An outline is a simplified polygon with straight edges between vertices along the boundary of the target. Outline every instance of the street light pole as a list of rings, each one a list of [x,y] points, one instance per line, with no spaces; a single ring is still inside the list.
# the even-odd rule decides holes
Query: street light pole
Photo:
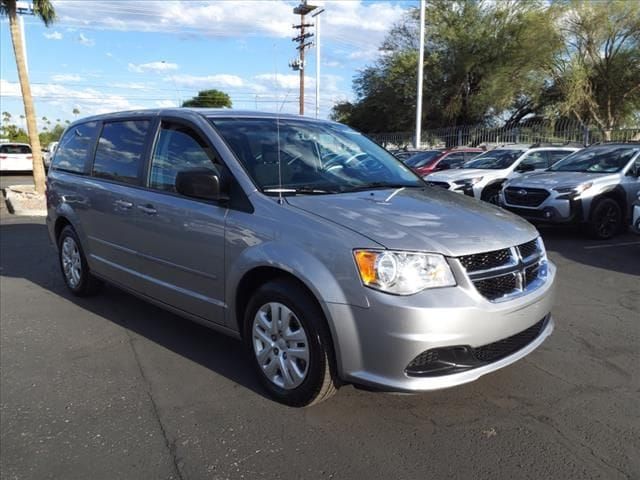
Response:
[[[420,5],[419,53],[418,68],[417,72],[418,76],[417,93],[416,118],[415,148],[419,150],[421,143],[421,131],[422,109],[423,81],[424,48],[425,22],[425,0],[421,0]]]
[[[321,69],[320,60],[321,47],[320,40],[320,19],[319,15],[324,12],[324,8],[319,10],[311,16],[315,18],[315,22],[316,50],[316,80],[315,111],[315,117],[319,119],[320,101],[320,67]]]

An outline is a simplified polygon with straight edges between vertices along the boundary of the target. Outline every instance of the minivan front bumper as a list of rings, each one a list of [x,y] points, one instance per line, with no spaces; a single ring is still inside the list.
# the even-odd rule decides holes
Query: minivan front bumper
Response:
[[[532,352],[552,333],[555,324],[549,313],[553,302],[555,267],[550,263],[546,282],[534,291],[509,301],[494,303],[482,298],[470,284],[464,283],[456,287],[428,290],[414,296],[400,297],[372,291],[369,295],[370,308],[362,308],[339,304],[325,304],[330,314],[340,376],[347,381],[385,390],[413,392],[440,389],[471,382],[486,374],[507,366]],[[441,360],[441,368],[419,370],[408,368],[417,359],[433,358],[434,351]],[[504,354],[486,355],[487,351],[495,353],[495,348],[503,348]],[[446,368],[447,361],[452,368]]]

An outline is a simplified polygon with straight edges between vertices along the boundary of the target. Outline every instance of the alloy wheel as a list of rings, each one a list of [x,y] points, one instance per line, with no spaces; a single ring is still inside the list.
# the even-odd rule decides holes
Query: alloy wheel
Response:
[[[276,302],[269,302],[258,309],[254,317],[252,331],[254,353],[261,369],[265,376],[275,385],[286,390],[296,389],[305,379],[309,370],[309,359],[310,355],[307,335],[297,316],[286,305]]]
[[[82,263],[79,249],[75,241],[72,237],[68,236],[63,240],[61,254],[62,264],[65,277],[70,287],[74,289],[78,287],[81,281],[82,275]]]

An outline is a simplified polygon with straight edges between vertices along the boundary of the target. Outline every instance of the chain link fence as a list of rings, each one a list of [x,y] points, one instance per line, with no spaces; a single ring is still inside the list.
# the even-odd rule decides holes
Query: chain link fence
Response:
[[[462,146],[490,146],[508,143],[534,144],[539,143],[576,143],[582,145],[588,145],[605,140],[605,136],[598,128],[591,126],[586,126],[577,121],[567,120],[553,122],[541,120],[523,122],[517,126],[488,127],[483,125],[467,126],[456,126],[443,128],[422,130],[420,148],[436,148]],[[395,132],[368,134],[370,138],[389,149],[401,148],[414,146],[414,132]],[[611,130],[611,141],[640,141],[640,125],[634,127]]]

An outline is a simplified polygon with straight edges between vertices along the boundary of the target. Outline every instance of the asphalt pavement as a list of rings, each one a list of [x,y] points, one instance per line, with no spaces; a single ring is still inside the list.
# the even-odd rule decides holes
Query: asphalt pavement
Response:
[[[576,231],[543,230],[543,237],[559,270],[558,293],[553,312],[557,326],[553,335],[528,358],[466,386],[418,395],[391,395],[344,387],[329,401],[308,409],[292,409],[269,400],[254,377],[240,343],[164,311],[110,286],[95,298],[79,299],[67,294],[42,219],[16,218],[0,210],[0,479],[326,479],[419,479],[462,478],[485,479],[640,479],[640,237],[627,234],[605,243],[586,240]]]

